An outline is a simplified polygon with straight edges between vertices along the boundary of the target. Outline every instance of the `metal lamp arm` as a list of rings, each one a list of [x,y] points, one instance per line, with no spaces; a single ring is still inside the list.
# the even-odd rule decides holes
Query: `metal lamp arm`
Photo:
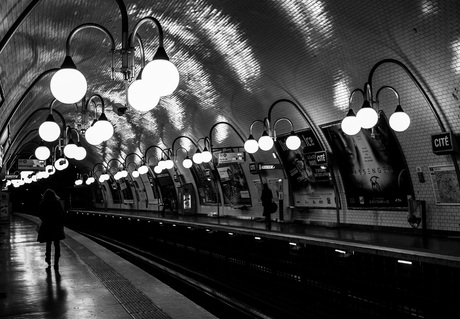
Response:
[[[159,22],[156,18],[152,17],[148,16],[150,17],[145,17],[138,21],[135,26],[131,35],[130,36],[130,47],[133,48],[134,46],[134,38],[136,37],[138,30],[142,24],[143,25],[146,22],[150,22],[154,24],[158,29],[159,35],[159,47],[163,47],[164,42],[163,37],[164,39],[162,27]]]
[[[400,96],[398,92],[393,87],[389,86],[383,86],[377,91],[376,96],[376,101],[378,104],[379,100],[379,95],[382,90],[387,89],[393,92],[396,96],[398,101],[398,105],[400,105]]]
[[[86,108],[88,108],[89,103],[92,102],[95,104],[96,112],[96,117],[97,115],[97,104],[92,101],[96,98],[100,99],[102,111],[101,114],[104,113],[104,107],[105,109],[104,101],[101,95],[97,94],[93,94],[88,100],[86,104]]]
[[[111,66],[111,78],[113,81],[114,77],[114,61],[115,43],[114,39],[110,32],[104,27],[101,25],[93,23],[86,23],[81,25],[80,25],[73,29],[70,33],[66,41],[66,55],[70,57],[70,43],[75,35],[80,31],[84,29],[91,28],[93,28],[101,31],[107,35],[111,42],[111,53],[112,57]]]
[[[288,119],[283,117],[276,120],[273,126],[273,136],[272,136],[274,141],[276,141],[276,128],[277,124],[281,121],[287,121],[290,125],[290,131],[293,132],[294,130],[292,121]]]

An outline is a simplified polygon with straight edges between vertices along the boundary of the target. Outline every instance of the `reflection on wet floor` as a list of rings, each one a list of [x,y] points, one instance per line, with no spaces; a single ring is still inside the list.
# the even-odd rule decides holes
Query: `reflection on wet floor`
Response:
[[[37,243],[36,238],[37,234],[35,229],[36,225],[19,218],[12,218],[11,225],[6,223],[1,224],[0,229],[0,317],[16,318],[132,318],[107,289],[96,279],[86,265],[82,263],[63,241],[62,248],[61,267],[57,270],[52,267],[48,268],[44,259],[45,255],[45,244]]]

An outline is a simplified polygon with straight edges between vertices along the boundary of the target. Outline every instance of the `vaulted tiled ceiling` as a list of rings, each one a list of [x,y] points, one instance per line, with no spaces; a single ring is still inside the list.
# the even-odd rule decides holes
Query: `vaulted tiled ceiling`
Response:
[[[128,15],[129,33],[140,18],[151,15],[159,20],[163,28],[167,53],[180,72],[180,85],[173,94],[163,98],[154,110],[143,114],[129,107],[125,114],[119,116],[116,110],[126,106],[125,84],[119,72],[113,81],[110,77],[111,56],[109,39],[101,32],[92,28],[80,31],[72,41],[70,52],[79,70],[86,76],[88,83],[87,99],[93,94],[99,94],[104,98],[106,115],[115,126],[115,136],[99,146],[91,146],[82,140],[89,153],[85,160],[73,164],[82,167],[91,167],[96,163],[124,157],[132,151],[142,155],[149,146],[171,147],[175,139],[184,135],[195,141],[208,135],[215,122],[228,122],[246,139],[251,122],[265,117],[271,104],[279,99],[286,98],[296,102],[314,123],[314,129],[323,124],[342,119],[348,106],[348,95],[353,88],[362,87],[372,66],[383,58],[395,58],[408,64],[434,91],[441,90],[444,84],[458,82],[460,30],[459,22],[460,6],[457,1],[403,1],[391,0],[376,2],[323,0],[285,1],[220,0],[148,1],[124,1]],[[4,101],[0,108],[0,126],[5,155],[2,174],[12,165],[8,162],[21,153],[31,152],[35,146],[27,141],[39,141],[37,130],[48,114],[47,108],[53,100],[49,87],[50,77],[61,64],[65,55],[66,40],[72,29],[84,23],[97,23],[108,29],[115,39],[117,49],[121,48],[122,22],[118,0],[85,1],[81,0],[1,0],[0,5],[0,80]],[[86,111],[84,103],[67,105],[56,102],[52,108],[63,116],[66,125],[76,128],[88,128],[97,110],[91,103]],[[229,125],[218,125],[213,132],[213,146],[241,146],[243,142]],[[158,45],[158,33],[153,25],[145,24],[138,30],[144,44],[146,60],[150,61]],[[298,131],[309,126],[295,108],[282,103],[274,109],[274,115],[289,117]],[[194,151],[189,139],[183,138],[175,143]],[[445,71],[443,84],[429,75]],[[120,54],[115,53],[116,68],[121,67]],[[139,70],[140,56],[136,49],[136,74]],[[438,58],[440,66],[426,64]],[[288,132],[288,127],[280,125],[280,131]],[[255,129],[259,135],[261,129],[258,125]],[[393,81],[405,82],[397,77]]]

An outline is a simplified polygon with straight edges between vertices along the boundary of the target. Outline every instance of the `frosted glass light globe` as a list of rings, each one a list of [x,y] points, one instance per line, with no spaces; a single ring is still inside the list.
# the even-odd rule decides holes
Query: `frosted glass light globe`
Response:
[[[184,168],[190,168],[193,164],[192,160],[187,156],[184,160],[183,163]]]
[[[146,165],[142,165],[138,170],[139,174],[143,174],[142,175],[147,173],[148,171],[148,167]]]
[[[174,166],[174,162],[170,159],[168,159],[164,162],[163,167],[166,169],[172,169]]]
[[[48,159],[51,153],[48,147],[42,145],[36,148],[35,153],[36,158],[40,160],[44,160]]]
[[[85,78],[82,73],[75,68],[69,68],[64,66],[55,73],[51,79],[50,84],[50,88],[53,95],[56,99],[65,104],[71,104],[76,103],[81,100],[86,93],[87,89],[87,83]],[[63,64],[65,64],[67,59],[71,58],[67,56]]]
[[[101,137],[98,133],[94,126],[92,126],[86,130],[85,134],[85,138],[89,144],[93,145],[97,145],[103,142],[103,141]]]
[[[378,115],[376,111],[371,107],[368,101],[365,101],[362,108],[357,112],[356,116],[358,120],[361,127],[367,129],[371,128],[377,124],[378,120]]]
[[[248,139],[244,144],[244,147],[245,151],[252,154],[256,152],[259,148],[258,142],[254,139],[252,135],[250,135]]]
[[[146,112],[151,110],[156,107],[159,102],[160,96],[155,92],[155,88],[148,82],[142,79],[140,79],[135,81],[129,86],[128,91],[128,101],[131,106],[135,109],[141,112]]]
[[[86,157],[87,153],[86,149],[84,147],[80,146],[78,146],[74,154],[74,158],[77,160],[82,160]]]
[[[59,125],[55,122],[53,116],[49,114],[47,119],[40,125],[39,130],[39,134],[41,138],[45,141],[50,142],[57,140],[60,134],[60,129]]]
[[[60,171],[61,171],[67,168],[69,164],[68,160],[65,158],[62,157],[57,160],[56,161],[54,165],[57,170]]]
[[[341,128],[344,133],[348,135],[355,135],[361,130],[361,126],[358,119],[357,118],[352,110],[350,109],[346,117],[342,120],[341,124]]]
[[[299,137],[293,132],[292,132],[290,136],[286,139],[286,146],[291,150],[296,150],[300,147],[301,143],[301,141]]]
[[[77,145],[70,141],[69,142],[64,148],[64,153],[66,157],[70,158],[74,158],[77,152]]]
[[[49,175],[53,175],[55,172],[56,171],[53,165],[48,165],[45,167],[45,171],[48,172]]]
[[[136,170],[132,172],[132,177],[135,178],[139,177],[140,173]]]
[[[268,151],[269,150],[273,147],[274,143],[272,138],[264,131],[263,135],[260,138],[258,142],[260,149],[264,151]]]
[[[210,162],[212,159],[212,153],[206,149],[201,153],[201,155],[202,161],[206,163]]]
[[[192,157],[194,163],[199,164],[201,164],[203,162],[202,155],[200,151],[197,151]]]
[[[401,132],[406,130],[410,125],[410,118],[408,114],[403,111],[401,106],[399,105],[398,105],[394,113],[390,116],[389,121],[390,126],[394,131]]]
[[[114,131],[113,125],[108,121],[104,113],[102,113],[98,121],[92,126],[95,130],[99,136],[99,138],[103,140],[101,141],[106,141],[110,139],[113,135]]]
[[[163,168],[162,168],[158,165],[154,167],[154,171],[156,174],[160,174],[163,170]]]
[[[160,96],[164,96],[169,95],[173,93],[177,87],[179,83],[179,73],[175,65],[168,60],[164,59],[155,59],[146,65],[143,71],[142,76],[143,80],[149,83],[149,86]]]

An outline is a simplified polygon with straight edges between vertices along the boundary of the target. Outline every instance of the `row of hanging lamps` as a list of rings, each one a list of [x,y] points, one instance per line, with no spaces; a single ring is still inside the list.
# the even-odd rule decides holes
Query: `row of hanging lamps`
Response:
[[[144,164],[138,168],[138,170],[139,174],[143,175],[147,173],[148,172],[148,168],[146,164]]]
[[[55,99],[50,103],[49,110],[50,108],[49,114],[44,122],[39,126],[39,130],[38,130],[40,138],[43,140],[47,142],[51,142],[56,141],[59,137],[61,130],[58,124],[56,123],[52,114],[52,107],[56,100]]]
[[[378,121],[378,113],[372,106],[370,101],[372,98],[372,91],[369,83],[366,83],[365,87],[366,93],[359,89],[354,89],[350,95],[349,102],[350,106],[351,104],[353,96],[356,92],[361,92],[364,98],[363,104],[360,110],[355,114],[351,108],[351,106],[346,116],[341,123],[341,127],[343,132],[348,135],[356,135],[362,128],[369,129],[375,126]],[[394,131],[401,132],[405,131],[410,125],[410,118],[407,113],[404,112],[400,104],[400,98],[398,93],[392,86],[383,86],[377,91],[375,104],[379,104],[378,96],[383,89],[388,89],[394,93],[398,99],[398,103],[394,112],[390,117],[389,122],[390,126]]]
[[[69,127],[67,127],[67,131],[66,135],[71,134],[72,130],[76,132],[77,134],[77,143],[74,143],[72,137],[69,138],[67,143],[63,150],[66,157],[71,159],[82,160],[86,157],[87,153],[86,149],[81,145],[79,133],[76,129]]]
[[[136,23],[132,33],[128,36],[129,32],[127,23],[122,23],[122,64],[121,71],[123,72],[125,80],[130,80],[133,72],[134,58],[134,41],[138,39],[141,47],[142,59],[142,64],[141,71],[136,80],[132,82],[127,92],[128,103],[133,107],[141,111],[147,111],[157,105],[160,97],[172,94],[179,84],[179,73],[176,66],[170,62],[169,58],[164,48],[163,33],[162,27],[158,20],[152,17],[144,17]],[[86,93],[88,85],[84,75],[77,68],[70,55],[70,43],[77,32],[87,28],[92,28],[97,29],[105,33],[111,42],[112,62],[112,80],[114,77],[114,64],[113,55],[115,51],[115,45],[114,38],[108,30],[101,25],[93,23],[85,23],[72,30],[67,39],[66,44],[66,55],[60,69],[53,76],[50,83],[51,91],[54,97],[63,103],[70,104],[76,103],[82,99]],[[145,62],[143,46],[137,34],[138,28],[146,22],[151,22],[157,27],[159,35],[159,46],[152,60],[144,67]],[[125,6],[119,4],[120,10],[127,14]]]
[[[114,128],[112,124],[108,120],[104,112],[104,101],[102,97],[98,94],[94,94],[94,95],[90,97],[86,104],[88,108],[88,104],[96,98],[100,99],[102,109],[102,113],[98,119],[96,119],[97,115],[97,105],[95,111],[95,118],[90,126],[85,133],[85,138],[89,144],[93,145],[97,145],[103,142],[109,140],[113,136],[114,132]]]
[[[141,67],[138,76],[130,85],[128,89],[128,102],[132,107],[141,112],[146,112],[152,109],[159,103],[160,97],[166,96],[172,94],[176,89],[179,83],[180,77],[177,67],[171,62],[164,48],[163,31],[161,26],[158,20],[152,17],[145,17],[138,22],[134,28],[134,30],[130,37],[130,46],[134,47],[135,38],[139,40],[137,36],[137,32],[140,26],[146,22],[151,22],[157,27],[159,35],[159,46],[152,60],[144,66],[145,62],[144,51],[142,42],[138,40],[141,54]]]
[[[102,183],[109,180],[110,179],[110,175],[108,173],[104,173],[102,174],[101,174],[99,178],[99,182]]]
[[[95,178],[93,176],[89,176],[85,182],[85,184],[89,186],[90,185],[95,182]]]
[[[286,146],[291,150],[296,150],[300,147],[301,143],[300,138],[295,134],[292,122],[288,119],[283,117],[276,120],[273,126],[272,133],[274,137],[270,136],[270,124],[267,118],[264,119],[264,121],[256,120],[251,123],[250,130],[249,138],[245,141],[244,146],[245,151],[251,154],[257,152],[259,148],[264,151],[268,151],[272,149],[274,145],[274,140],[276,140],[276,128],[277,124],[281,121],[286,121],[290,124],[291,132],[286,141]],[[264,126],[264,130],[261,136],[258,141],[255,140],[252,132],[254,124],[258,122],[262,123]]]

